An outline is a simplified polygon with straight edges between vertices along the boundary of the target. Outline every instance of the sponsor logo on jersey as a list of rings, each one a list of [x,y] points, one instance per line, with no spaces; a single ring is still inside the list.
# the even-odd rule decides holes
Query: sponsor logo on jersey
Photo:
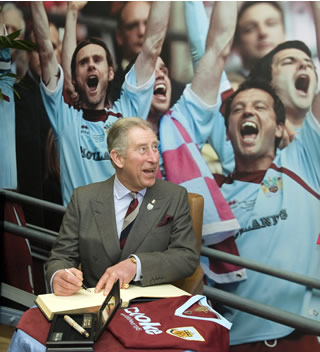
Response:
[[[236,236],[237,237],[241,235],[242,233],[250,231],[255,230],[261,229],[267,227],[275,226],[277,225],[279,221],[284,221],[286,220],[288,216],[287,211],[286,209],[283,209],[277,214],[257,219],[253,219],[250,225],[245,228],[240,229],[240,230]]]
[[[90,135],[88,126],[84,125],[81,125],[81,128],[80,133],[83,134],[90,136],[88,135]]]
[[[136,325],[140,326],[139,330],[143,329],[144,330],[146,334],[153,335],[157,335],[162,333],[164,332],[156,327],[160,326],[162,325],[158,322],[152,322],[150,317],[146,316],[144,313],[140,312],[138,307],[131,307],[123,310],[123,311],[129,315],[125,316],[122,312],[121,315],[123,316],[129,321],[130,325],[131,325],[137,330],[134,326],[135,325]],[[130,321],[134,319],[137,323],[136,324],[133,320],[132,322]],[[129,318],[132,317],[131,319]]]
[[[90,160],[98,161],[105,160],[110,160],[109,158],[109,154],[107,151],[104,153],[99,152],[101,151],[92,152],[81,146],[80,145],[80,150],[82,158]]]
[[[243,200],[241,201],[237,200],[233,200],[228,203],[231,209],[234,210],[238,208],[245,210],[247,212],[249,212],[253,210],[256,202],[256,199],[249,199],[247,200]]]
[[[183,327],[171,328],[167,330],[166,331],[167,334],[186,340],[193,341],[205,341],[205,340],[199,332],[193,327],[189,327],[191,326],[187,327]]]
[[[106,137],[105,134],[100,134],[98,135],[93,135],[91,136],[93,140],[97,143],[102,143],[106,141]]]
[[[261,182],[262,189],[264,193],[267,197],[269,197],[275,194],[282,189],[282,179],[279,177],[268,177]]]

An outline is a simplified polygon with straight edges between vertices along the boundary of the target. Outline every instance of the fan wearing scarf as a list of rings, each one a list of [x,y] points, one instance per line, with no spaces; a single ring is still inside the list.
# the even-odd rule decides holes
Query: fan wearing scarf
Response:
[[[151,104],[154,80],[154,73],[156,60],[161,50],[167,27],[170,8],[170,2],[152,2],[146,33],[146,39],[134,65],[126,77],[120,99],[110,107],[108,100],[108,89],[114,77],[113,63],[110,52],[102,40],[95,38],[89,38],[79,43],[74,52],[71,64],[71,69],[73,84],[79,95],[82,109],[78,110],[66,104],[62,95],[64,79],[63,71],[57,62],[49,35],[48,19],[42,2],[32,2],[31,5],[35,38],[39,48],[42,75],[41,80],[41,95],[56,138],[61,172],[61,183],[63,202],[66,207],[69,201],[74,188],[103,180],[115,173],[107,152],[106,137],[111,126],[121,116],[137,116],[146,117]]]

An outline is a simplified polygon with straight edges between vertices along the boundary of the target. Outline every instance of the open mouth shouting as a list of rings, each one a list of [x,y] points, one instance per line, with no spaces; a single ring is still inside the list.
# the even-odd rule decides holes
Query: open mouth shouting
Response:
[[[160,99],[164,99],[166,98],[167,88],[165,84],[163,83],[159,83],[155,85],[154,90],[154,96],[155,96]]]
[[[295,81],[295,87],[298,92],[304,94],[302,95],[307,95],[310,83],[310,78],[309,76],[305,74],[302,74],[298,76]]]
[[[90,75],[92,76],[89,76],[87,81],[87,85],[89,89],[89,91],[93,92],[96,91],[99,81],[98,77],[94,75]]]
[[[244,141],[249,142],[255,140],[259,132],[259,130],[256,124],[257,123],[255,123],[251,121],[244,121],[241,125],[240,134]]]

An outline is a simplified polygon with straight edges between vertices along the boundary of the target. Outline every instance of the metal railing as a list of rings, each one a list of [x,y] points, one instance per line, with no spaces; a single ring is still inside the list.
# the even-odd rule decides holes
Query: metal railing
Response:
[[[210,299],[245,312],[286,325],[313,335],[320,335],[320,322],[264,304],[250,300],[222,290],[204,285],[203,292]],[[282,279],[297,283],[311,288],[320,289],[320,280],[318,279],[280,269],[243,258],[205,247],[201,247],[201,255],[207,256],[215,259],[230,263]],[[4,221],[2,223],[4,230],[45,245],[52,246],[57,234],[47,232],[48,230],[40,228],[27,228]],[[66,208],[46,201],[40,200],[14,192],[0,189],[0,197],[5,197],[7,200],[41,206],[48,210],[64,213]]]

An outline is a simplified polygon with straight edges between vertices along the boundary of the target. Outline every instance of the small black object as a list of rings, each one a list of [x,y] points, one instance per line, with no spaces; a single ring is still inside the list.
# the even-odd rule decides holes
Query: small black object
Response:
[[[90,352],[94,351],[94,343],[96,342],[112,319],[117,310],[121,304],[119,281],[117,281],[101,306],[97,307],[97,311],[92,313],[76,314],[68,314],[73,319],[80,325],[85,328],[89,335],[89,339],[82,335],[64,321],[64,314],[55,314],[51,326],[46,342],[47,352],[65,352],[69,351],[76,352]]]

